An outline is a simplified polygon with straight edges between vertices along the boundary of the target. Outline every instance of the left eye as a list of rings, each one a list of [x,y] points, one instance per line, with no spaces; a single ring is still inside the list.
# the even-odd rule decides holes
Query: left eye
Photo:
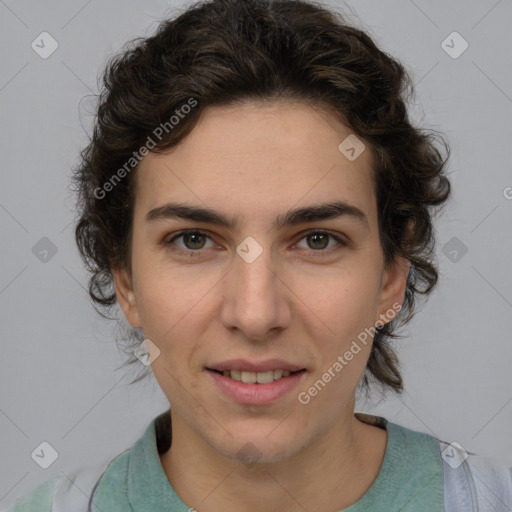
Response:
[[[329,244],[329,238],[336,241],[340,246],[346,246],[345,242],[339,237],[332,234],[328,232],[318,231],[313,231],[306,234],[301,240],[311,240],[308,244],[313,251],[318,252],[326,249]],[[329,252],[332,248],[332,247],[327,251],[323,252]]]
[[[175,236],[166,242],[166,245],[176,245],[177,248],[185,252],[199,252],[205,248],[205,241],[208,239],[215,245],[209,236],[205,232],[195,230],[193,231],[187,231],[179,233]],[[339,237],[328,232],[320,231],[312,231],[305,234],[300,240],[306,240],[309,247],[305,248],[316,252],[330,252],[334,247],[328,248],[329,244],[329,239],[334,240],[340,246],[348,245]],[[174,243],[182,238],[183,246]]]

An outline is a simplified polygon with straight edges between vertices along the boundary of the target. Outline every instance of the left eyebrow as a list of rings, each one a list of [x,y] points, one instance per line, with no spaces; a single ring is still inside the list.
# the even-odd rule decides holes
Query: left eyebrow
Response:
[[[273,229],[282,229],[288,226],[293,226],[304,223],[311,223],[316,221],[346,217],[359,221],[368,231],[370,227],[369,222],[365,213],[357,207],[346,202],[338,201],[312,205],[291,210],[278,216],[273,223]],[[162,219],[181,219],[212,224],[235,230],[239,225],[237,217],[229,217],[221,212],[209,208],[181,203],[168,203],[150,210],[146,215],[146,221],[149,222]]]

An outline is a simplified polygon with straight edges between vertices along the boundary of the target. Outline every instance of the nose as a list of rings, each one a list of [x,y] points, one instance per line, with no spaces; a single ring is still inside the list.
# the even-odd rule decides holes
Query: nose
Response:
[[[232,268],[223,281],[223,301],[221,307],[221,321],[225,328],[231,331],[239,331],[244,339],[254,341],[265,341],[277,332],[289,327],[291,318],[290,290],[285,283],[284,277],[278,270],[273,268],[271,255],[269,250],[264,249],[262,253],[252,262],[237,255]]]

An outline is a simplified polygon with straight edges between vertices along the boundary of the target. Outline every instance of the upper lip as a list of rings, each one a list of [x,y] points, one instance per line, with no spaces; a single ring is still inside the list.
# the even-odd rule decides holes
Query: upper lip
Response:
[[[258,372],[263,372],[280,369],[292,372],[298,371],[304,369],[304,367],[286,361],[282,359],[270,359],[258,362],[254,362],[243,359],[233,359],[213,364],[208,366],[207,369],[220,371],[231,370]]]

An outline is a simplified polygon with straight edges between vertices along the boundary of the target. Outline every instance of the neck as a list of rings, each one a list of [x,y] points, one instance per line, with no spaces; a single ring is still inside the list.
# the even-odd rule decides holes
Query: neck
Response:
[[[356,502],[368,489],[377,477],[385,452],[387,437],[386,431],[376,426],[369,425],[356,418],[351,410],[350,416],[335,424],[330,430],[292,457],[278,462],[245,464],[218,454],[214,449],[177,417],[172,417],[172,447],[160,456],[163,468],[172,486],[183,502],[201,512],[254,512],[264,510],[279,510],[283,512],[302,510],[330,511],[334,509],[341,510]]]

